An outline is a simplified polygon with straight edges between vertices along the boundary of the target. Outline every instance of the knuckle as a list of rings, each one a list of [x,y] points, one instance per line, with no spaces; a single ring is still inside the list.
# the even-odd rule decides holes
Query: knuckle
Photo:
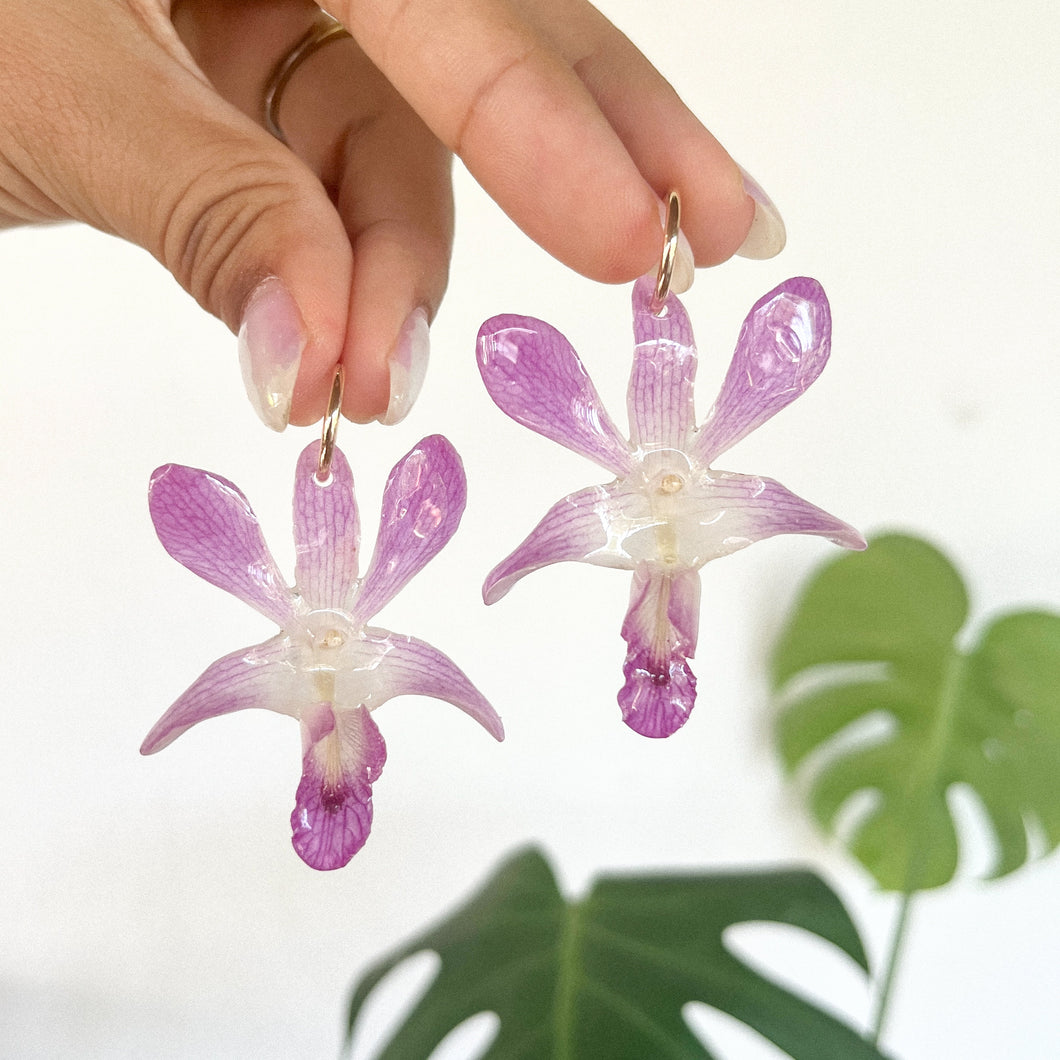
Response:
[[[224,292],[232,286],[231,282],[253,257],[267,248],[269,231],[281,230],[299,198],[289,179],[277,173],[275,167],[259,162],[249,162],[239,165],[195,167],[190,178],[177,185],[157,202],[161,215],[150,228],[158,233],[158,245],[151,250],[189,293],[205,307],[231,322],[233,308],[224,305]]]

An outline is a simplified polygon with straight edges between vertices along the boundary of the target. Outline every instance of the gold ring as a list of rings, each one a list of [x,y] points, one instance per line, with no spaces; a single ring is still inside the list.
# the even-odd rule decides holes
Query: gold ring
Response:
[[[654,316],[661,316],[670,290],[677,254],[680,229],[680,200],[677,191],[671,191],[668,197],[663,249],[654,292],[650,304],[650,309]]]
[[[318,482],[324,485],[330,478],[331,470],[341,410],[344,378],[343,368],[340,364],[336,369],[329,399],[327,412],[323,424],[316,476]]]
[[[291,49],[276,66],[266,84],[264,95],[264,121],[266,129],[277,139],[286,144],[286,138],[279,124],[278,115],[283,93],[298,66],[317,50],[330,41],[350,37],[349,33],[341,23],[322,11],[321,17]]]

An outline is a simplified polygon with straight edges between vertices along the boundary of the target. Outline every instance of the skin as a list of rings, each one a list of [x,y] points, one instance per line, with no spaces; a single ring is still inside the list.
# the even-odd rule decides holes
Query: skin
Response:
[[[290,290],[308,331],[290,422],[307,425],[322,416],[336,363],[346,366],[345,415],[364,421],[385,410],[390,392],[386,358],[409,311],[424,305],[433,319],[446,287],[453,230],[451,157],[454,153],[520,228],[564,264],[597,281],[628,282],[652,268],[660,251],[659,199],[673,186],[682,189],[684,228],[699,266],[717,264],[732,255],[746,237],[755,211],[733,160],[634,46],[586,0],[327,0],[321,5],[348,28],[354,39],[328,43],[301,65],[285,90],[280,115],[287,147],[263,130],[262,97],[269,73],[315,20],[317,6],[301,0],[5,0],[0,48],[0,227],[75,219],[137,243],[153,254],[203,307],[237,331],[248,296],[265,276],[279,276]]]

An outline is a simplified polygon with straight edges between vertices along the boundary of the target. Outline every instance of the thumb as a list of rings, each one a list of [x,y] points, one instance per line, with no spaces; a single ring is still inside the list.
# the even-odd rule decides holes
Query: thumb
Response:
[[[214,92],[184,50],[166,17],[129,11],[156,5],[91,0],[65,5],[68,25],[61,36],[34,12],[35,2],[16,0],[13,26],[0,43],[0,207],[19,220],[77,219],[141,245],[157,258],[203,307],[240,333],[241,354],[252,400],[268,424],[281,430],[291,413],[305,422],[320,416],[345,339],[352,272],[352,251],[344,227],[319,180],[298,158]]]

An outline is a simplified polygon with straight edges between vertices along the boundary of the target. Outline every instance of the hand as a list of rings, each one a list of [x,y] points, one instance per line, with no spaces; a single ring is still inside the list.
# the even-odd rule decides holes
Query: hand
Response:
[[[336,363],[346,367],[345,415],[357,420],[400,417],[413,397],[400,363],[425,356],[427,328],[446,287],[453,222],[449,151],[455,151],[486,190],[532,239],[569,266],[594,279],[624,283],[652,268],[661,247],[660,198],[673,186],[682,192],[687,236],[698,265],[717,264],[742,246],[751,256],[770,256],[783,246],[783,226],[771,205],[642,55],[587,0],[330,0],[324,5],[354,36],[322,47],[300,65],[284,93],[280,116],[288,147],[262,129],[264,87],[273,68],[320,15],[309,0],[179,0],[171,12],[168,0],[7,0],[0,44],[0,225],[77,219],[145,246],[205,308],[239,331],[253,399],[270,425],[311,422],[322,415]]]

